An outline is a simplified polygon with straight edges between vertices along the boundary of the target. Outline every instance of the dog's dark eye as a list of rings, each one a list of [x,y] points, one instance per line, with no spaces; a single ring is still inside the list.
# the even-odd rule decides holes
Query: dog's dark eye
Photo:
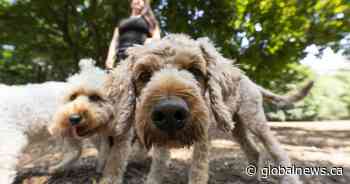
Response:
[[[76,99],[78,95],[76,94],[72,94],[69,98],[70,101],[72,101]]]
[[[144,83],[146,83],[150,80],[151,76],[151,73],[147,72],[143,72],[139,75],[138,80]]]
[[[92,94],[94,95],[89,96],[89,100],[90,100],[94,102],[102,100],[102,98],[98,95],[96,94]]]
[[[200,69],[192,67],[193,68],[189,68],[188,71],[192,73],[197,79],[200,78],[204,78],[204,74],[203,73]]]

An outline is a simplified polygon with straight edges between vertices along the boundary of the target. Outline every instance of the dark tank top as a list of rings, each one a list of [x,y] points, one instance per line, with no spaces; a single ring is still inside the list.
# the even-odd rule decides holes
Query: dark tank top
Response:
[[[119,35],[118,42],[117,55],[118,61],[123,60],[127,57],[126,50],[128,48],[134,45],[134,44],[138,44],[143,45],[146,39],[151,36],[149,30],[149,26],[146,20],[141,16],[139,17],[131,17],[121,22],[119,28]]]

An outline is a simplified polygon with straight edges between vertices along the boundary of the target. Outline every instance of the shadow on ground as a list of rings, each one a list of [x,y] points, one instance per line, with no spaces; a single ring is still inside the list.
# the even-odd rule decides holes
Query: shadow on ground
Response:
[[[298,167],[323,167],[328,169],[328,171],[332,168],[338,168],[338,176],[326,175],[302,175],[301,180],[306,184],[350,184],[350,130],[335,129],[331,128],[320,129],[318,125],[314,125],[318,128],[313,127],[303,128],[303,125],[297,126],[288,126],[280,125],[276,126],[272,124],[272,129],[276,132],[276,136],[281,141],[293,160],[293,163]],[[248,165],[245,158],[238,145],[224,137],[219,132],[213,131],[211,134],[213,138],[212,147],[210,154],[210,179],[209,184],[256,184],[260,183],[273,184],[278,184],[277,178],[272,176],[267,179],[258,180],[245,174],[245,169]],[[53,175],[46,175],[42,168],[37,168],[19,171],[18,175],[14,184],[96,184],[100,177],[95,171],[95,156],[88,156],[81,159],[74,167],[62,173],[57,173]],[[183,184],[187,183],[190,160],[188,158],[191,151],[185,149],[172,154],[172,159],[168,166],[168,170],[164,172],[165,179],[164,183],[171,184]],[[139,184],[144,182],[148,173],[151,161],[149,159],[144,161],[134,161],[129,163],[124,179],[124,184]]]

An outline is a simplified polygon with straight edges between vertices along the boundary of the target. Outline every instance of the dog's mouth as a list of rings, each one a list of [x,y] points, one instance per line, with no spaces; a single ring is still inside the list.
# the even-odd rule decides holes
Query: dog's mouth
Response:
[[[83,125],[81,126],[73,126],[71,129],[72,136],[77,139],[82,139],[90,136],[95,133],[96,129],[97,128],[93,129],[90,129],[87,125]]]

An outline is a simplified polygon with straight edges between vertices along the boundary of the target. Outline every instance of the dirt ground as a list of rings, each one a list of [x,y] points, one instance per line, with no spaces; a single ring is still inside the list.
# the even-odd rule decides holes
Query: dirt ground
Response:
[[[337,172],[338,176],[326,175],[304,175],[300,176],[302,181],[306,184],[350,184],[350,121],[339,121],[337,122],[303,122],[281,123],[270,123],[272,129],[287,151],[296,167],[325,167]],[[259,181],[253,177],[248,176],[245,171],[248,165],[245,157],[237,144],[221,132],[217,131],[212,128],[211,135],[212,139],[211,143],[210,160],[210,184],[255,184],[260,183],[273,184],[278,183],[277,178],[270,176],[266,179]],[[23,168],[21,168],[14,184],[93,184],[98,182],[99,177],[94,171],[96,150],[88,147],[84,152],[84,156],[70,170],[52,175],[45,174],[45,169],[38,167],[28,170],[28,164]],[[191,149],[179,149],[177,150],[172,150],[171,157],[172,158],[168,165],[168,170],[164,173],[166,179],[164,183],[171,184],[186,184],[191,156]],[[142,161],[133,161],[129,163],[124,178],[124,184],[139,184],[145,181],[151,163],[150,159]],[[60,158],[61,153],[56,153],[43,156],[39,159],[38,163]],[[267,162],[271,159],[266,158]]]

